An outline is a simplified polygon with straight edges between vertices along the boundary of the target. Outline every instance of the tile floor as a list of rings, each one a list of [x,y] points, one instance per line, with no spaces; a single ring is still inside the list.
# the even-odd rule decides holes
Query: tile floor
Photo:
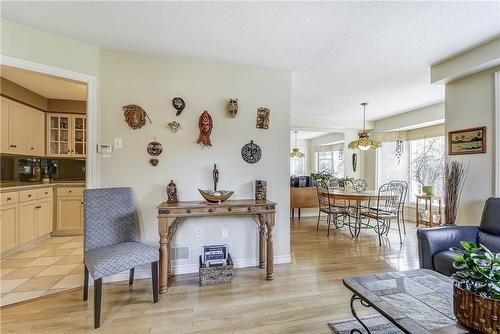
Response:
[[[1,260],[0,265],[0,306],[3,306],[73,288],[83,286],[83,236],[51,237],[27,249],[20,251]]]

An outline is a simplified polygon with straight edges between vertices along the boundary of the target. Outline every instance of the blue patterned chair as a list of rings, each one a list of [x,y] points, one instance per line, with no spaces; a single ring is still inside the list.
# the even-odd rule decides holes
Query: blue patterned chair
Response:
[[[158,266],[159,254],[158,249],[135,241],[135,209],[132,188],[108,188],[106,189],[89,189],[84,191],[84,264],[85,268],[83,301],[88,299],[89,272],[94,280],[94,328],[100,327],[100,318],[102,287],[102,278],[125,271],[130,271],[129,278],[129,285],[133,284],[135,267],[151,263],[153,298],[155,304],[158,300]]]

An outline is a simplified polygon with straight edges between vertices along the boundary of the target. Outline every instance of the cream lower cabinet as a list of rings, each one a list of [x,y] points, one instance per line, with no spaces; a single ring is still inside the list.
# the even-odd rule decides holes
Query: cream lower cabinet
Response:
[[[74,187],[70,188],[57,188],[57,216],[55,230],[56,235],[79,235],[83,233],[83,188],[77,188]]]
[[[50,234],[53,230],[53,192],[52,188],[42,188],[15,192],[1,193],[1,200],[2,204],[1,211],[1,218],[0,222],[1,228],[1,244],[0,251],[3,253],[14,249],[32,241],[40,237]]]
[[[3,205],[0,211],[0,227],[1,239],[0,252],[4,252],[17,247],[19,243],[18,238],[18,233],[19,211],[18,204],[11,204]]]

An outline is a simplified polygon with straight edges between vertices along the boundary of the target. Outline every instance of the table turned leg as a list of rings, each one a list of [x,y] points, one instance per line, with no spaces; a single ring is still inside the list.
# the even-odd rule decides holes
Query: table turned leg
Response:
[[[272,280],[273,278],[274,256],[273,243],[273,231],[275,223],[275,214],[270,214],[268,217],[266,224],[267,226],[267,252],[266,275],[266,279],[268,280]]]
[[[167,292],[168,284],[168,276],[169,254],[169,227],[173,220],[169,218],[158,218],[158,225],[160,238],[159,261],[159,292],[162,294]]]
[[[260,215],[259,216],[259,265],[260,269],[265,267],[265,263],[266,249],[265,251],[266,244],[265,237],[266,233],[265,228],[266,230],[266,216],[262,214]]]

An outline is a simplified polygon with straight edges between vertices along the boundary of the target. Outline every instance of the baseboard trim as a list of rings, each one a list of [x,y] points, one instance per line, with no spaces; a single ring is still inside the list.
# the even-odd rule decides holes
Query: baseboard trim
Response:
[[[173,265],[172,268],[174,275],[190,274],[199,272],[198,264],[181,264],[179,265]],[[258,258],[249,258],[243,259],[234,260],[235,269],[236,268],[256,267],[260,264]],[[123,272],[118,274],[111,276],[103,278],[103,283],[111,282],[128,281],[129,277],[129,272]],[[151,276],[150,266],[142,266],[135,269],[135,278],[137,279],[150,278]],[[291,255],[289,254],[287,255],[280,255],[274,257],[274,264],[286,264],[291,263]],[[93,282],[89,283],[93,285]]]

